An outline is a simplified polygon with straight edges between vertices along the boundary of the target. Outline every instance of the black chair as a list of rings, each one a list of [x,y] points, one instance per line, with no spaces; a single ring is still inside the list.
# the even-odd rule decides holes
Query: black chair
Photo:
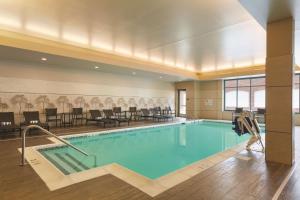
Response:
[[[76,124],[77,126],[77,121],[79,120],[81,121],[81,125],[83,124],[83,120],[87,119],[85,118],[83,112],[83,108],[72,108],[72,114],[71,112],[72,118],[72,124]]]
[[[27,112],[23,112],[24,117],[24,121],[21,125],[29,126],[30,125],[37,125],[42,127],[43,128],[48,130],[49,132],[49,127],[48,123],[41,123],[39,116],[39,112],[37,111],[25,111]]]
[[[0,132],[2,132],[6,133],[19,131],[20,137],[21,135],[21,130],[20,126],[16,125],[15,122],[14,117],[14,113],[12,112],[0,112]]]
[[[121,107],[114,107],[113,110],[113,112],[115,116],[119,122],[119,123],[123,122],[127,122],[128,124],[129,125],[131,118],[129,118],[126,116],[126,112],[124,112],[126,111],[122,112]]]
[[[127,118],[126,113],[126,111],[122,111],[121,108],[122,107],[114,107],[113,110],[114,115],[118,118]]]
[[[176,116],[175,111],[174,113],[169,105],[167,108],[166,106],[164,110],[162,110],[161,115],[162,115],[166,118],[164,119],[170,119],[174,120],[174,119]]]
[[[265,123],[265,121],[266,109],[262,108],[258,108],[256,112],[254,112],[254,116],[257,120],[259,123]]]
[[[173,112],[170,106],[166,106],[168,107],[165,107],[164,113],[165,112],[164,114],[170,115],[175,117],[176,116],[176,112],[174,110]]]
[[[143,119],[149,119],[149,118],[153,119],[153,114],[151,114],[150,110],[146,109],[147,108],[142,108],[141,110],[141,114],[142,113],[140,117]]]
[[[48,123],[51,122],[55,122],[57,128],[58,121],[61,128],[62,120],[62,116],[57,113],[57,108],[46,108],[45,111],[46,119],[46,123],[50,124]]]
[[[112,109],[114,114],[119,116],[120,117],[126,117],[125,114],[126,113],[121,111],[121,107],[113,107],[113,109]]]
[[[133,120],[131,119],[138,120],[140,119],[140,116],[138,112],[136,107],[129,107],[130,119]]]
[[[130,120],[131,119],[126,118],[122,118],[121,115],[117,116],[119,115],[114,115],[114,113],[112,109],[107,109],[103,110],[103,111],[107,119],[111,119],[117,121],[119,126],[120,126],[121,123],[126,122],[129,126]]]
[[[106,126],[106,124],[114,124],[115,126],[116,122],[117,121],[110,119],[106,119],[108,118],[103,117],[100,110],[89,110],[90,116],[91,117],[86,119],[86,124],[87,126],[88,122],[92,121],[93,122],[97,122],[97,124],[103,123],[104,129]]]
[[[153,120],[157,120],[158,121],[162,120],[166,120],[170,118],[170,116],[166,115],[163,114],[161,108],[159,107],[155,107],[153,110]]]

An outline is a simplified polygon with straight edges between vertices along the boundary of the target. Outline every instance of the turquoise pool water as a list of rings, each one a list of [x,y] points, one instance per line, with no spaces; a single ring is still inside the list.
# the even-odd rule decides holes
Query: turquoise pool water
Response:
[[[39,149],[39,152],[43,155],[65,174],[69,174],[113,163],[117,163],[149,178],[154,179],[164,175],[212,155],[232,147],[248,139],[249,135],[238,137],[232,130],[232,125],[227,123],[200,121],[191,123],[170,125],[126,131],[121,131],[108,134],[85,136],[75,137],[67,139],[75,146],[87,152],[90,156],[85,156],[66,146]]]

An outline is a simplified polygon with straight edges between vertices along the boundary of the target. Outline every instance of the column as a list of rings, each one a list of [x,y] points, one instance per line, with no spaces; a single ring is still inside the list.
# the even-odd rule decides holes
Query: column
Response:
[[[294,134],[293,111],[293,107],[292,103],[293,99],[293,84],[294,62],[294,19],[292,18],[285,19],[268,23],[267,28],[267,47],[266,70],[266,128],[267,132],[266,137],[266,161],[268,161],[292,165],[294,161]]]

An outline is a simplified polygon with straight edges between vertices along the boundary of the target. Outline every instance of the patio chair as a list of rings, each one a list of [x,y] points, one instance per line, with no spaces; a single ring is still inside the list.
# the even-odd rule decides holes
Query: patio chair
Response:
[[[45,111],[46,119],[46,123],[50,124],[48,123],[51,122],[55,122],[57,128],[57,126],[59,121],[59,125],[61,128],[62,122],[62,115],[59,115],[57,112],[57,108],[46,108]]]
[[[83,124],[83,120],[86,120],[85,116],[84,118],[83,108],[72,108],[72,114],[71,112],[72,120],[72,124],[75,125],[73,124],[77,125],[77,121],[80,120],[80,124],[82,125]]]
[[[138,120],[140,119],[140,116],[138,112],[136,107],[129,107],[130,119],[133,120],[131,119]]]
[[[97,124],[103,123],[104,129],[106,126],[106,124],[116,124],[116,121],[114,120],[108,119],[102,116],[101,111],[99,110],[89,110],[90,116],[91,117],[86,119],[86,124],[87,126],[88,122],[92,121],[93,122],[97,122]]]
[[[114,113],[112,109],[107,109],[103,110],[103,111],[107,119],[111,119],[117,121],[119,126],[122,124],[120,123],[126,122],[129,126],[130,121],[131,120],[127,118],[123,118],[119,115],[118,117],[118,115],[114,115]]]
[[[48,123],[41,123],[39,116],[39,112],[37,111],[25,111],[24,113],[23,111],[24,118],[24,122],[21,124],[26,126],[33,125],[37,125],[42,127],[43,128],[47,129],[49,132],[49,127]]]
[[[166,120],[170,118],[170,116],[163,114],[161,108],[159,107],[155,107],[153,110],[153,120],[157,120],[158,121],[162,120]]]
[[[151,114],[150,110],[145,108],[143,108],[141,109],[141,113],[142,113],[140,117],[143,119],[149,119],[149,118],[153,119],[153,114]]]
[[[8,133],[11,132],[19,131],[20,137],[21,135],[21,130],[20,126],[16,125],[15,122],[14,117],[14,113],[12,112],[0,112],[0,132]]]
[[[165,111],[164,109],[165,114],[171,115],[175,117],[176,116],[176,112],[172,110],[170,106],[165,107]]]
[[[258,111],[254,112],[254,116],[257,120],[259,123],[265,123],[265,121],[266,109],[262,108],[257,108],[257,110]]]

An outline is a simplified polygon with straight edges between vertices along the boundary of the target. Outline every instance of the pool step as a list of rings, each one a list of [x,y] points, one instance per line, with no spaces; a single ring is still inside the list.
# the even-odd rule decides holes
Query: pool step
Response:
[[[72,173],[72,172],[64,167],[63,166],[57,159],[56,156],[52,155],[54,156],[47,155],[49,154],[44,154],[45,157],[50,161],[57,167],[66,175],[68,175]]]
[[[89,167],[88,167],[81,162],[77,159],[71,155],[67,153],[62,154],[56,153],[55,154],[56,158],[67,167],[64,167],[72,170],[71,174],[73,172],[78,172],[89,169]],[[68,170],[64,169],[66,170],[64,171],[70,171]],[[67,173],[70,174],[70,173],[71,172]]]
[[[85,165],[73,156],[68,153],[64,154],[69,158],[71,159],[69,160],[71,160],[85,170],[91,169],[89,167]]]

